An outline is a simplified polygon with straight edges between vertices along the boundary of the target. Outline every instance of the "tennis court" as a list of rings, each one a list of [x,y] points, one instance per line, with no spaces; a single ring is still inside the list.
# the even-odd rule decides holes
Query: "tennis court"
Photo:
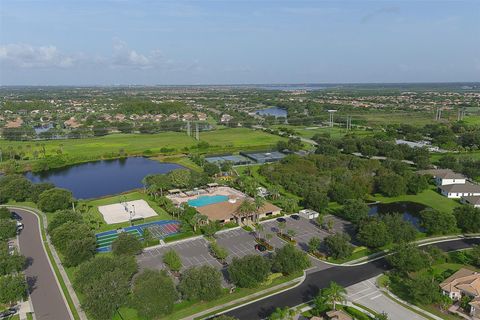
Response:
[[[145,228],[149,230],[154,238],[161,239],[174,234],[178,233],[180,229],[180,222],[173,220],[162,220],[159,221],[132,226],[121,229],[108,231],[96,234],[97,248],[97,252],[107,252],[111,251],[111,245],[113,241],[117,238],[120,233],[126,232],[133,235],[142,240]]]

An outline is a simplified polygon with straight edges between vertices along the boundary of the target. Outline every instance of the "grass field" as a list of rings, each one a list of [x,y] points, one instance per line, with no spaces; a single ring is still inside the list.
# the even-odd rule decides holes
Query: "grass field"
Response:
[[[81,202],[88,207],[88,211],[84,215],[84,219],[91,225],[95,227],[95,232],[99,232],[122,228],[129,226],[129,222],[114,224],[106,224],[101,214],[98,209],[98,206],[100,206],[118,203],[124,201],[130,201],[144,199],[150,206],[158,215],[158,216],[147,218],[137,223],[144,223],[161,220],[169,220],[173,218],[163,210],[156,202],[151,199],[151,197],[139,191],[134,191],[129,193],[113,196]]]
[[[377,194],[369,197],[369,200],[378,201],[385,203],[389,203],[402,201],[406,201],[419,203],[437,210],[446,212],[450,212],[456,207],[460,205],[458,201],[453,200],[443,196],[437,192],[433,189],[428,189],[416,195],[403,195],[396,197],[385,197],[381,195]]]
[[[351,133],[360,136],[366,136],[374,133],[371,131],[357,129],[357,130],[348,131],[344,128],[338,127],[329,127],[307,126],[303,126],[281,125],[277,125],[272,127],[275,128],[286,127],[294,130],[300,136],[304,138],[312,138],[316,134],[322,134],[326,133],[330,134],[331,138],[337,139],[342,137],[346,135],[347,133]]]
[[[47,156],[62,154],[65,158],[65,165],[102,159],[107,159],[119,157],[121,149],[125,155],[156,155],[164,153],[171,154],[179,154],[197,146],[198,142],[184,133],[178,132],[164,132],[157,134],[114,134],[101,137],[81,139],[39,141],[14,141],[0,140],[0,145],[5,159],[9,157],[10,152],[23,153],[26,166],[31,165],[34,161],[34,153],[38,153],[39,157],[43,158],[43,147]],[[243,128],[224,129],[200,133],[200,140],[208,143],[210,147],[201,151],[222,152],[255,149],[268,149],[272,147],[283,138],[260,131]]]

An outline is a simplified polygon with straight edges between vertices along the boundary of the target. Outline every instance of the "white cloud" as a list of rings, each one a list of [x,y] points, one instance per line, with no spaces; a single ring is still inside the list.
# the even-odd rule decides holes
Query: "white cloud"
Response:
[[[56,67],[65,68],[73,66],[76,60],[74,56],[61,53],[56,47],[51,45],[45,46],[34,46],[26,44],[7,44],[5,45],[0,45],[0,62],[5,62],[14,66],[23,68]]]
[[[110,62],[112,67],[130,67],[134,68],[147,69],[160,67],[164,67],[168,66],[172,62],[163,55],[161,51],[157,49],[152,51],[147,54],[143,54],[136,51],[128,47],[128,45],[123,41],[116,39],[115,38],[113,46],[113,55]]]

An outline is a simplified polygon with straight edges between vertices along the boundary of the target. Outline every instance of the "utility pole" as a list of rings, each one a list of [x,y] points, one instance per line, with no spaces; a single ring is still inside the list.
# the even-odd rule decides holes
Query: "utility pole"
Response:
[[[190,136],[191,136],[191,130],[190,121],[187,121],[187,135]]]
[[[329,116],[329,127],[333,127],[333,114],[338,110],[328,110]]]
[[[441,119],[442,109],[439,107],[437,107],[436,110],[435,120],[438,121]]]
[[[352,129],[351,120],[352,120],[352,116],[347,116],[347,120],[346,127],[347,131]]]

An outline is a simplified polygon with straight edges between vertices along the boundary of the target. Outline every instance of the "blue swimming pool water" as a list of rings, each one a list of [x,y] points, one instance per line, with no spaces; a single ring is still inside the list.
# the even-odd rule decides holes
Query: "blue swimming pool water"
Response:
[[[189,200],[188,203],[191,206],[196,207],[200,207],[208,205],[227,201],[228,200],[228,196],[220,195],[215,195],[213,196],[201,196],[195,199]]]

